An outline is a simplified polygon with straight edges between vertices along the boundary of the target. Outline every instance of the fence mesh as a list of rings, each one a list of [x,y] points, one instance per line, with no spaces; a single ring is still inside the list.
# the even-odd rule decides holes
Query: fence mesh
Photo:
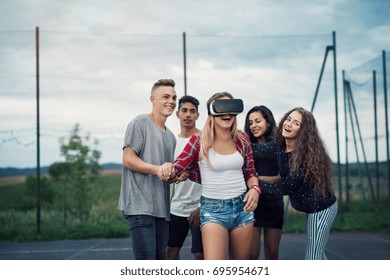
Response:
[[[389,109],[387,98],[385,94],[385,80],[387,90],[389,86],[389,74],[382,71],[389,63],[388,53],[384,53],[350,70],[345,73],[345,83],[346,94],[349,98],[346,101],[347,129],[345,133],[348,137],[347,147],[348,151],[348,160],[357,163],[354,172],[358,176],[358,180],[353,180],[348,184],[352,194],[358,195],[361,200],[365,201],[369,199],[373,201],[378,201],[387,196],[390,191],[388,184],[387,147],[388,143],[387,134],[388,129],[386,121],[386,113]],[[376,162],[375,167],[369,168],[367,162]]]
[[[150,88],[157,79],[169,77],[177,81],[176,90],[179,97],[184,95],[183,46],[183,34],[107,34],[81,33],[41,30],[39,34],[40,74],[40,103],[41,161],[44,166],[60,159],[58,138],[68,134],[76,123],[100,141],[99,147],[103,154],[101,162],[120,162],[122,141],[126,125],[137,114],[150,112],[151,108],[149,100]],[[187,93],[195,96],[201,101],[199,127],[203,126],[206,114],[205,102],[216,91],[228,91],[245,102],[245,110],[239,119],[239,125],[243,128],[245,113],[254,105],[263,104],[269,106],[277,119],[293,106],[302,106],[310,109],[326,45],[331,44],[331,34],[324,34],[300,36],[250,36],[186,34],[187,72]],[[36,85],[35,30],[20,32],[0,32],[0,95],[2,99],[0,147],[0,166],[35,166],[36,116]],[[167,124],[175,133],[180,126],[176,118],[170,117]],[[319,102],[332,102],[328,95],[320,95]],[[325,75],[325,79],[332,82],[333,75]],[[325,129],[333,125],[327,118]],[[16,156],[18,151],[23,151],[23,157]],[[334,92],[331,88],[323,91]]]
[[[68,136],[75,124],[99,140],[98,148],[102,153],[101,163],[115,162],[120,164],[122,156],[122,142],[127,123],[138,114],[151,112],[149,97],[152,84],[160,78],[173,78],[176,82],[176,90],[179,97],[184,96],[183,42],[184,34],[106,34],[41,30],[39,34],[40,104],[40,154],[41,166],[47,166],[56,161],[61,161],[59,138]],[[208,98],[217,91],[229,91],[236,97],[244,100],[245,110],[238,118],[239,127],[243,128],[246,112],[254,106],[264,104],[272,110],[277,121],[291,108],[299,106],[311,108],[326,48],[332,44],[332,34],[299,35],[289,36],[266,36],[186,34],[187,93],[198,98],[201,103],[198,127],[202,129],[207,113],[205,105]],[[0,167],[36,167],[36,38],[35,30],[0,32]],[[377,75],[379,147],[381,162],[385,159],[385,144],[382,58],[377,58],[346,72],[356,106],[368,161],[374,161],[374,149],[372,71],[376,70]],[[333,161],[337,162],[334,81],[332,58],[328,58],[314,112],[320,131]],[[353,190],[358,199],[366,200],[369,196],[371,187],[365,175],[364,181],[352,182],[348,189]],[[340,140],[344,139],[343,91],[339,90],[338,99],[339,104]],[[349,148],[349,162],[362,160],[361,150]],[[178,133],[179,123],[175,117],[170,117],[166,124],[174,133]],[[110,224],[113,219],[123,223],[120,216],[104,217],[99,214],[98,222]],[[387,176],[383,174],[380,189],[375,189],[376,194],[384,194],[387,183]],[[345,144],[341,143],[342,161],[344,158]],[[114,194],[111,205],[115,205],[118,197]],[[58,212],[53,219],[56,226]],[[107,200],[102,205],[107,208]],[[350,124],[348,134],[352,133]],[[44,211],[45,216],[51,211]]]

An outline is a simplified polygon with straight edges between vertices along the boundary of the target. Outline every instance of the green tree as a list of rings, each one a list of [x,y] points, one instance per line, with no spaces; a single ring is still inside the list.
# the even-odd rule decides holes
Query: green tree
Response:
[[[48,173],[52,179],[57,180],[59,180],[64,179],[65,175],[69,173],[69,171],[70,167],[68,163],[64,162],[56,162],[51,165],[50,165],[48,169]]]
[[[96,149],[90,148],[89,144],[91,140],[90,133],[85,133],[82,137],[79,125],[77,123],[71,132],[69,138],[63,137],[60,138],[60,145],[61,156],[64,156],[65,162],[61,164],[59,163],[51,167],[51,176],[54,178],[58,178],[63,177],[69,187],[69,192],[68,208],[70,213],[81,220],[86,220],[88,218],[94,202],[95,193],[94,188],[99,177],[101,167],[99,164],[99,160],[101,156],[101,152]],[[92,142],[96,147],[98,143],[96,139]]]
[[[20,207],[24,210],[33,209],[36,207],[36,203],[37,189],[36,190],[37,182],[37,177],[32,175],[28,175],[26,179],[25,184],[26,191],[24,191],[20,198]],[[40,195],[40,199],[42,206],[48,206],[52,204],[54,200],[56,194],[54,189],[48,177],[42,177],[41,180]]]
[[[51,178],[58,183],[58,185],[62,184],[63,189],[62,193],[63,207],[63,223],[65,229],[67,226],[67,210],[68,206],[67,197],[67,183],[68,185],[67,178],[69,177],[70,171],[70,164],[69,164],[65,162],[56,162],[51,165],[50,165],[48,169],[48,173]]]

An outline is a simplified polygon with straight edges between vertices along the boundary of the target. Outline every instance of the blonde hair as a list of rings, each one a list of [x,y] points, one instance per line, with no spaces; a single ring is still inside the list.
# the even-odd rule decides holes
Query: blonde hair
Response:
[[[213,145],[215,137],[215,127],[214,116],[208,115],[203,129],[200,134],[200,142],[199,161],[206,159],[207,163],[211,167],[208,155],[208,151]],[[235,117],[233,124],[230,129],[230,135],[236,144],[237,141],[244,147],[249,144],[243,133],[240,132],[237,128],[237,120]],[[218,92],[211,96],[207,102],[207,107],[208,109],[212,101],[226,97],[232,99],[234,98],[231,93],[225,92]],[[245,150],[246,149],[242,149],[242,154],[244,157]]]

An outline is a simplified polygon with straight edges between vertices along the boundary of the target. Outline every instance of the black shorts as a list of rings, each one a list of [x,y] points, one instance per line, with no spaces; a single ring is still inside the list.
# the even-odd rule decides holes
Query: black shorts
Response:
[[[282,229],[283,225],[284,213],[284,205],[283,196],[277,195],[270,195],[262,193],[259,198],[258,205],[254,212],[255,220],[254,226],[264,228],[277,228]]]
[[[203,252],[202,240],[201,235],[200,227],[194,228],[190,227],[188,223],[187,217],[182,217],[171,214],[170,213],[169,232],[168,247],[182,247],[185,240],[188,234],[188,232],[191,228],[192,245],[191,250],[192,253],[196,253]]]

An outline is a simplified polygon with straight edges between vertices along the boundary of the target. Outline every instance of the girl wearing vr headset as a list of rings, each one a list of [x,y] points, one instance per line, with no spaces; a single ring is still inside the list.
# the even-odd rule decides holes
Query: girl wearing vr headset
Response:
[[[336,198],[332,186],[332,164],[318,131],[315,119],[312,113],[300,107],[297,107],[287,112],[280,121],[276,135],[276,141],[282,145],[280,153],[281,162],[280,175],[282,179],[280,183],[269,183],[260,179],[260,184],[262,192],[272,194],[276,194],[289,195],[292,207],[299,211],[306,213],[307,248],[306,248],[305,259],[327,259],[325,253],[325,247],[327,243],[331,227],[336,216],[338,208]],[[258,145],[253,145],[253,153],[261,153]]]
[[[248,259],[250,250],[254,219],[253,211],[257,207],[257,203],[260,193],[260,189],[258,185],[258,176],[254,166],[249,138],[245,133],[238,130],[237,125],[236,115],[242,112],[243,108],[242,100],[234,99],[230,93],[223,92],[214,94],[208,101],[207,105],[209,114],[203,129],[198,135],[192,136],[182,152],[173,164],[166,163],[160,167],[168,180],[189,171],[189,179],[202,184],[202,191],[200,213],[204,259],[220,260],[225,259]]]
[[[249,110],[246,116],[245,123],[245,131],[248,135],[251,141],[252,145],[263,145],[259,148],[262,153],[257,153],[258,149],[253,149],[253,156],[256,169],[260,177],[267,178],[267,181],[280,181],[279,170],[279,159],[278,154],[279,146],[273,141],[274,137],[274,130],[276,127],[276,122],[270,109],[263,105],[256,106]],[[279,258],[279,246],[282,232],[284,209],[283,195],[272,195],[264,193],[260,196],[258,206],[254,212],[255,219],[251,250],[250,259],[254,260],[258,260],[260,256],[261,240],[262,228],[263,230],[264,256],[266,260],[274,260]],[[267,155],[260,155],[265,153]]]

